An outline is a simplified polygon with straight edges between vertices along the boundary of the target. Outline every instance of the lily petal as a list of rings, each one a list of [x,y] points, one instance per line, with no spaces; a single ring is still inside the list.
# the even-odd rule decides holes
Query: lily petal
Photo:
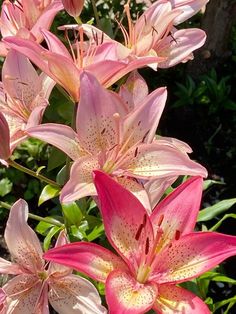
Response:
[[[66,203],[74,201],[79,199],[85,196],[92,196],[97,194],[93,181],[92,175],[92,171],[95,170],[100,169],[100,165],[98,161],[96,154],[95,156],[86,156],[81,158],[72,165],[70,173],[70,178],[66,184],[61,191],[60,200],[62,203]]]
[[[71,314],[82,313],[90,314],[107,313],[106,309],[101,305],[101,300],[97,291],[91,282],[81,277],[74,275],[69,275],[60,279],[51,281],[50,283],[49,296],[49,301],[53,307],[58,313],[62,314],[66,314],[71,313]]]
[[[2,258],[0,258],[0,274],[11,274],[16,275],[22,273],[22,269],[18,264],[12,263]]]
[[[9,129],[8,124],[3,114],[0,111],[0,137],[1,141],[0,150],[0,159],[5,160],[7,160],[10,156],[10,133]]]
[[[42,249],[39,241],[35,233],[29,226],[27,223],[28,213],[28,204],[23,200],[21,199],[14,203],[10,211],[9,217],[7,223],[4,236],[9,250],[13,258],[22,268],[34,273],[42,270],[44,266],[44,262],[42,258]]]
[[[182,184],[178,187],[155,207],[152,214],[150,218],[153,226],[157,233],[158,223],[163,216],[161,227],[163,231],[162,242],[162,246],[167,245],[175,238],[176,232],[182,235],[193,232],[200,206],[202,194],[203,179],[200,177],[193,177]]]
[[[64,125],[51,123],[47,123],[49,124],[44,124],[34,127],[28,128],[27,130],[27,134],[33,137],[37,138],[50,144],[55,146],[65,152],[72,160],[76,160],[83,154],[77,140],[77,135],[72,128],[69,127]]]
[[[142,179],[155,178],[162,178],[170,176],[187,175],[199,175],[205,177],[208,175],[206,169],[199,164],[189,159],[189,157],[184,153],[178,150],[175,146],[168,143],[164,144],[154,143],[152,144],[143,144],[138,146],[138,148],[131,148],[126,154],[122,160],[117,163],[117,169],[124,169],[124,174],[134,177]]]
[[[141,284],[137,282],[134,278],[127,273],[119,270],[114,270],[108,277],[106,283],[106,298],[109,308],[109,314],[116,314],[120,313],[131,314],[147,313],[152,307],[155,300],[157,296],[158,289],[154,283]]]
[[[157,313],[164,314],[175,314],[180,313],[197,314],[201,313],[202,314],[210,314],[210,311],[206,304],[198,297],[189,291],[179,287],[172,285],[168,285],[158,285],[158,296],[154,304],[153,308]]]
[[[15,277],[6,283],[3,287],[7,297],[4,304],[6,309],[6,313],[14,313],[18,314],[27,313],[35,313],[35,310],[38,304],[39,298],[41,291],[42,284],[40,280],[35,276],[27,274],[19,275]],[[40,313],[47,314],[48,313],[42,312]]]
[[[113,116],[117,114],[122,117],[125,113],[124,106],[121,100],[115,94],[108,91],[102,87],[94,76],[88,72],[82,72],[81,76],[80,95],[81,93],[77,114],[77,131],[81,144],[86,150],[92,154],[97,154],[102,151],[109,150],[109,147],[113,147],[118,142],[118,130],[116,121]]]
[[[109,273],[115,269],[127,270],[127,266],[122,260],[122,259],[110,251],[96,244],[87,242],[79,242],[66,245],[51,249],[44,254],[44,259],[52,261],[70,267],[86,274],[92,278],[101,282],[105,282]]]
[[[227,258],[236,254],[236,237],[212,232],[198,232],[194,233],[191,233],[182,237],[178,240],[172,242],[170,247],[165,248],[158,256],[153,272],[150,276],[149,280],[153,280],[159,283],[177,283],[186,281],[197,277],[203,273],[213,268]]]
[[[109,241],[116,250],[124,259],[133,271],[134,272],[140,264],[142,260],[148,252],[149,247],[152,247],[153,237],[153,230],[148,216],[146,211],[139,201],[127,190],[104,173],[97,171],[95,172],[94,180],[97,190],[100,203],[100,208],[102,215],[107,236]]]

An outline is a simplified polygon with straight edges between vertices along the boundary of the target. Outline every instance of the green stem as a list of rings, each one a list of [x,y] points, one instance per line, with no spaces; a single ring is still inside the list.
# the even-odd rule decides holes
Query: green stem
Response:
[[[29,213],[28,216],[29,218],[39,221],[43,221],[43,222],[51,224],[59,227],[63,227],[64,225],[57,220],[54,219],[49,217],[43,217],[33,214]],[[7,203],[0,201],[0,206],[6,209],[10,210],[12,206]]]
[[[6,161],[8,162],[8,164],[13,167],[19,170],[36,178],[40,180],[56,187],[60,188],[60,185],[55,182],[56,181],[51,180],[44,176],[37,173],[21,165],[10,159]]]
[[[102,30],[101,25],[98,12],[95,1],[94,0],[90,1],[92,2],[92,5],[95,18],[97,26],[100,30],[101,28]]]

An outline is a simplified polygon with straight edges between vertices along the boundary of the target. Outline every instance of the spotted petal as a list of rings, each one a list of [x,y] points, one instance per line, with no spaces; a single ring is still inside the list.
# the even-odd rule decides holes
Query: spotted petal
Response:
[[[236,254],[236,237],[212,232],[198,232],[194,233],[191,233],[182,237],[178,240],[172,242],[170,247],[165,248],[158,256],[153,272],[149,279],[161,283],[178,283],[192,279],[213,268],[227,258]]]
[[[147,313],[151,308],[157,296],[158,289],[154,283],[141,284],[136,281],[134,277],[131,277],[128,273],[118,270],[114,270],[108,277],[106,284],[106,298],[109,308],[109,313],[113,314],[117,313],[136,314]]]
[[[55,280],[50,281],[49,297],[49,301],[53,307],[58,313],[63,314],[67,314],[69,313],[74,314],[78,313],[95,314],[99,314],[107,312],[105,308],[101,305],[101,300],[98,293],[93,285],[87,280],[81,277],[74,275],[68,275],[68,276]]]
[[[124,259],[133,271],[134,272],[148,253],[153,241],[153,230],[148,216],[146,211],[139,201],[127,190],[103,172],[95,172],[94,180],[97,190],[102,215],[106,234],[111,244]]]
[[[189,291],[179,287],[172,285],[163,285],[158,285],[158,296],[154,304],[153,308],[157,313],[166,314],[188,313],[189,314],[210,314],[210,311],[206,304],[198,297]]]
[[[42,256],[43,252],[39,241],[35,233],[29,226],[27,223],[28,213],[28,205],[24,200],[20,199],[11,208],[4,236],[9,250],[13,259],[24,269],[32,273],[43,270],[44,262]]]

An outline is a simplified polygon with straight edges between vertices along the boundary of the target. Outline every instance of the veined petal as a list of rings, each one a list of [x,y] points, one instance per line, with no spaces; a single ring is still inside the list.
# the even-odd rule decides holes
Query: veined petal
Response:
[[[142,77],[138,72],[139,71],[133,71],[129,76],[125,83],[120,87],[119,94],[120,96],[127,105],[130,112],[135,107],[140,104],[141,104],[144,99],[148,96],[148,87],[145,81]]]
[[[146,97],[142,104],[139,105],[135,110],[131,111],[129,115],[124,119],[123,132],[124,141],[127,139],[125,146],[127,150],[134,145],[141,141],[150,142],[152,141],[156,131],[162,112],[163,112],[167,96],[166,88],[159,88]]]
[[[49,76],[50,76],[68,92],[76,103],[79,99],[80,73],[81,71],[80,69],[76,67],[71,58],[70,59],[62,55],[57,53],[48,52],[43,54],[43,56],[48,62],[48,68],[50,72]]]
[[[186,29],[180,30],[173,32],[171,36],[166,37],[158,46],[154,48],[159,56],[167,57],[167,60],[159,63],[158,66],[160,68],[167,68],[175,65],[179,63],[184,61],[193,51],[199,48],[204,44],[206,39],[206,35],[204,31],[197,29],[191,28],[193,29]]]
[[[159,283],[173,283],[186,281],[196,277],[213,268],[227,258],[236,254],[236,237],[212,232],[196,232],[184,236],[177,240],[172,242],[170,247],[165,248],[158,256],[156,260],[155,266],[153,271],[149,278],[150,280],[154,280]]]
[[[6,283],[3,287],[7,297],[4,304],[6,309],[6,313],[22,314],[23,313],[35,313],[35,310],[38,304],[39,299],[41,291],[42,285],[41,281],[35,276],[27,274],[19,275],[15,277]],[[44,314],[46,312],[38,312]]]
[[[115,269],[128,270],[126,265],[121,258],[116,255],[110,251],[96,244],[87,242],[76,242],[66,245],[51,249],[44,254],[44,259],[52,261],[70,267],[86,274],[90,277],[98,281],[105,282],[109,273]]]
[[[166,143],[166,142],[171,144],[175,146],[180,150],[188,154],[193,152],[191,147],[186,143],[182,141],[175,138],[169,137],[157,136],[157,139],[158,143]]]
[[[72,128],[61,124],[47,123],[49,124],[44,124],[27,129],[27,134],[33,137],[37,138],[50,144],[55,146],[65,152],[71,159],[76,160],[84,153],[80,147],[77,139],[77,135]]]
[[[184,313],[193,314],[210,314],[210,311],[206,304],[198,297],[189,291],[185,289],[172,285],[168,285],[164,284],[158,286],[158,296],[154,304],[153,308],[157,313],[162,314],[180,314]]]
[[[82,157],[72,165],[70,173],[70,179],[63,188],[61,192],[60,199],[61,203],[66,203],[74,201],[79,199],[85,196],[89,196],[96,195],[96,190],[93,181],[92,175],[92,171],[95,170],[100,169],[100,166],[97,155],[93,156],[88,156]]]
[[[38,42],[40,42],[44,39],[43,38],[41,31],[41,27],[43,27],[45,29],[49,29],[52,23],[55,16],[59,11],[63,9],[63,6],[60,0],[54,0],[45,8],[42,14],[40,14],[39,19],[38,17],[37,21],[32,28],[31,31],[37,39]],[[29,6],[28,2],[27,4],[27,8]]]
[[[29,117],[28,121],[26,125],[26,129],[32,127],[33,127],[41,123],[44,112],[48,104],[45,99],[45,101],[44,104],[36,106],[32,111]]]
[[[184,183],[179,186],[170,194],[165,198],[155,207],[151,216],[150,217],[155,233],[158,227],[158,223],[163,216],[161,227],[163,231],[163,235],[161,241],[161,247],[168,245],[175,237],[178,231],[178,236],[193,232],[200,206],[202,194],[203,180],[201,177],[194,177],[184,182]]]
[[[108,277],[106,283],[106,298],[108,305],[110,314],[118,314],[122,313],[129,314],[147,313],[151,308],[156,299],[158,290],[155,283],[151,283],[141,284],[134,279],[129,273],[119,270],[114,270]]]
[[[14,203],[10,211],[9,217],[7,223],[4,236],[9,250],[13,259],[23,268],[33,273],[42,270],[44,266],[44,262],[42,258],[42,249],[39,241],[35,233],[29,226],[27,223],[28,213],[28,204],[23,200],[21,199]]]
[[[42,82],[36,71],[33,66],[27,58],[22,54],[13,49],[11,49],[7,55],[6,59],[3,65],[2,73],[2,77],[4,88],[11,97],[12,98],[18,100],[24,104],[25,110],[29,109],[31,104],[35,98],[40,92],[42,88]]]
[[[171,145],[154,143],[152,144],[142,144],[136,147],[132,148],[125,154],[124,158],[117,163],[116,167],[123,169],[126,175],[143,179],[147,179],[156,177],[161,178],[171,176],[186,175],[201,176],[206,177],[207,173],[206,169],[199,164],[189,159],[189,157],[184,153],[178,150],[175,145]]]
[[[92,154],[96,154],[102,151],[108,150],[115,145],[118,144],[119,138],[119,127],[113,115],[117,114],[122,117],[125,113],[124,110],[124,106],[120,98],[119,98],[114,94],[102,87],[94,76],[88,72],[82,72],[81,76],[80,95],[81,93],[77,114],[77,131],[81,144],[86,150]]]
[[[48,74],[50,77],[50,72],[49,70],[47,61],[43,58],[43,53],[47,52],[48,51],[35,42],[31,40],[20,38],[16,36],[11,36],[9,37],[5,37],[3,41],[7,44],[8,47],[12,48],[26,56],[44,72]]]
[[[161,198],[168,187],[169,187],[176,181],[177,177],[175,176],[172,176],[164,178],[150,180],[145,183],[144,186],[145,189],[148,195],[150,204],[151,210],[155,207]]]
[[[41,31],[46,41],[48,47],[51,53],[52,52],[58,54],[59,54],[72,60],[72,58],[70,54],[67,49],[57,37],[52,33],[44,28],[40,30]]]
[[[1,143],[0,148],[0,159],[7,160],[10,156],[10,133],[9,129],[8,124],[3,114],[0,111],[0,139]]]
[[[63,314],[69,314],[67,313],[75,314],[79,313],[94,314],[107,313],[106,309],[101,305],[101,300],[97,291],[90,281],[76,275],[69,275],[67,276],[50,282],[49,297],[49,301],[53,307],[58,313]]]
[[[177,17],[174,22],[175,25],[177,25],[192,17],[194,15],[202,8],[207,4],[209,0],[170,0],[171,3],[174,8],[178,8],[182,10],[182,14]]]
[[[12,263],[2,258],[0,258],[0,274],[12,274],[14,275],[22,273],[23,271],[22,269],[18,264]]]
[[[95,172],[94,180],[97,190],[102,215],[106,234],[111,244],[127,263],[134,273],[135,272],[144,258],[145,258],[153,244],[153,231],[148,214],[140,202],[127,190],[103,172]]]

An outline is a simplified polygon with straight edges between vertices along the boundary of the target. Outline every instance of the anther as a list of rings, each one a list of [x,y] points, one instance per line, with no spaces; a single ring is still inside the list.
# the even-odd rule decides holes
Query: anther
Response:
[[[149,252],[150,244],[149,237],[146,238],[145,250],[145,254],[146,256]]]
[[[140,224],[140,225],[135,236],[135,240],[137,240],[138,241],[140,237],[143,227],[143,224]]]
[[[157,225],[160,227],[162,223],[164,218],[164,214],[161,214],[158,221]]]
[[[179,230],[176,230],[175,235],[175,240],[179,240],[180,236],[180,234],[181,234]]]

